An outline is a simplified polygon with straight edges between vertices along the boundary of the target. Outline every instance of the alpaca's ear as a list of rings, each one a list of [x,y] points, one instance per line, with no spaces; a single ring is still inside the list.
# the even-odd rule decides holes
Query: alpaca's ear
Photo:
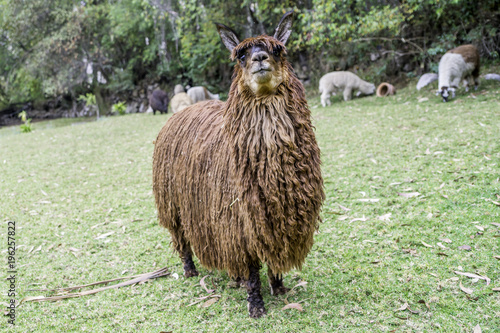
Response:
[[[275,31],[274,38],[278,40],[284,44],[286,44],[286,42],[290,36],[292,31],[291,29],[293,18],[293,11],[292,11],[285,13]]]
[[[223,42],[227,49],[231,52],[240,42],[234,31],[228,27],[222,24],[216,22],[216,26],[219,34]]]

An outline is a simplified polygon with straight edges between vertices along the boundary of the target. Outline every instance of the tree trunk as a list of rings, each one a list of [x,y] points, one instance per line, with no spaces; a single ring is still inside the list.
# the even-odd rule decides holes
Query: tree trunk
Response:
[[[98,119],[100,115],[103,116],[107,115],[109,112],[109,106],[106,101],[103,95],[101,87],[97,84],[94,89],[94,94],[96,98],[97,110],[97,117]]]

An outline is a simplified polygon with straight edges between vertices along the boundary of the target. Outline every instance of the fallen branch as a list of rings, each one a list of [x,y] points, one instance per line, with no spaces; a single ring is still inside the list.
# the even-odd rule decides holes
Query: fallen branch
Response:
[[[489,285],[491,281],[491,279],[486,276],[481,276],[476,274],[463,272],[457,271],[455,271],[453,272],[459,275],[462,275],[470,278],[481,279],[486,281],[486,285]]]
[[[142,276],[146,274],[152,274],[150,273],[144,273],[140,274],[121,277],[108,280],[100,281],[84,285],[74,286],[70,287],[66,287],[51,289],[33,289],[27,290],[30,292],[65,292],[73,290],[80,289],[97,285],[104,284],[121,280],[123,280],[135,278]]]
[[[139,275],[131,280],[119,283],[118,284],[80,292],[61,295],[49,296],[50,297],[40,296],[31,296],[25,297],[20,301],[19,305],[25,302],[30,302],[55,301],[64,299],[68,298],[72,298],[95,294],[99,292],[111,289],[115,289],[139,283],[143,283],[149,280],[169,275],[168,268],[164,267],[156,271]],[[72,287],[53,289],[56,291],[64,292],[69,290],[73,290],[101,284],[107,284],[107,283],[128,278],[126,277],[122,278],[119,278],[97,282],[90,284]]]

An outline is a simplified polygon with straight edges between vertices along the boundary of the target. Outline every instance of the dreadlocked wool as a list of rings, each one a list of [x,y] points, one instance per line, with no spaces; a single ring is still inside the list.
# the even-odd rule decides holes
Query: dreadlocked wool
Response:
[[[320,208],[325,197],[320,167],[320,151],[316,141],[302,84],[296,77],[283,52],[280,56],[280,69],[283,80],[274,93],[258,97],[247,87],[240,63],[236,63],[229,95],[227,102],[213,100],[197,103],[172,116],[160,132],[156,141],[153,159],[153,187],[160,225],[170,230],[174,249],[181,254],[190,246],[202,265],[210,269],[226,270],[231,277],[249,278],[249,265],[264,263],[276,274],[284,273],[293,268],[300,268],[313,244],[313,236],[318,227]],[[240,51],[256,45],[264,45],[269,50],[285,47],[281,42],[267,35],[245,40],[235,47],[231,56],[233,61]]]

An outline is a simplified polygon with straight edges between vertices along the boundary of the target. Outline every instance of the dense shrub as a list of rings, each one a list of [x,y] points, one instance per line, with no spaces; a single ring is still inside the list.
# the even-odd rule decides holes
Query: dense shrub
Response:
[[[464,43],[476,43],[484,59],[498,59],[500,55],[500,15],[497,0],[423,0],[392,1],[386,0],[308,0],[290,1],[264,0],[233,2],[210,0],[187,0],[183,2],[167,0],[124,0],[120,1],[100,0],[83,1],[71,0],[34,0],[27,2],[0,0],[0,109],[10,104],[47,99],[62,94],[76,97],[86,93],[94,93],[101,101],[109,93],[126,95],[139,86],[158,83],[168,88],[178,84],[203,85],[216,92],[226,91],[230,83],[231,65],[214,27],[214,22],[231,22],[240,38],[263,33],[271,34],[274,21],[288,10],[295,10],[294,32],[288,46],[291,59],[300,75],[314,79],[331,70],[358,67],[372,67],[373,76],[394,76],[405,72],[407,76],[414,76],[422,71],[435,70],[438,59],[446,50]],[[98,103],[100,109],[106,104]]]

